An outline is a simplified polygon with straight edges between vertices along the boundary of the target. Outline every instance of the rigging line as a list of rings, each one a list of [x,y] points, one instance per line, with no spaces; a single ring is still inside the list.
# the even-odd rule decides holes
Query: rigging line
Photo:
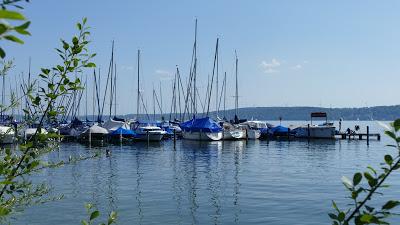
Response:
[[[110,80],[110,75],[112,75],[111,72],[112,67],[112,63],[110,59],[110,63],[107,76],[106,85],[105,91],[104,93],[102,106],[100,118],[102,118],[104,110],[105,102],[108,89],[108,87]],[[99,75],[100,77],[100,74]]]
[[[217,38],[216,48],[214,58],[213,69],[211,81],[210,88],[210,93],[208,97],[209,97],[208,100],[207,112],[206,116],[210,115],[209,114],[209,110],[211,97],[213,84],[215,69],[216,65],[216,61],[218,52],[218,46],[219,38]]]
[[[150,117],[148,113],[147,108],[144,102],[143,97],[140,93],[140,98],[143,105],[143,107],[145,111],[146,115],[148,119],[149,121],[150,119]]]
[[[96,93],[97,105],[98,114],[97,117],[97,122],[101,122],[101,118],[100,101],[99,92],[98,88],[99,90],[97,79],[96,72],[94,68],[94,80]],[[100,67],[99,69],[99,76],[100,74]]]
[[[219,110],[221,105],[222,99],[224,92],[227,92],[225,91],[226,87],[226,72],[223,80],[221,92],[219,100],[218,108],[218,112]],[[224,103],[225,105],[225,102]],[[225,111],[225,108],[224,109]]]

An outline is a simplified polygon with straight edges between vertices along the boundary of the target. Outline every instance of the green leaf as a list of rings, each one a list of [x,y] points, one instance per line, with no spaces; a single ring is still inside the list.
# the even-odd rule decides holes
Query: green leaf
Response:
[[[6,54],[2,48],[0,46],[0,56],[1,58],[5,58]]]
[[[354,173],[353,180],[353,185],[355,186],[359,184],[362,179],[362,174],[360,173],[356,173],[355,175]]]
[[[109,216],[108,221],[108,223],[106,224],[110,225],[115,222],[115,221],[117,218],[117,213],[113,211],[112,211]]]
[[[21,25],[14,27],[16,29],[23,29],[23,30],[27,29],[30,25],[31,22],[29,21],[27,22],[26,22]]]
[[[96,218],[100,215],[99,211],[95,210],[97,211],[92,212],[90,216],[90,220],[94,220]]]
[[[365,214],[360,217],[360,221],[367,223],[369,223],[373,220],[374,216],[369,214]]]
[[[400,203],[399,201],[390,200],[382,206],[382,210],[389,210],[399,205]]]
[[[384,132],[385,134],[395,140],[396,140],[396,136],[394,132],[390,131],[388,131],[388,130]]]
[[[396,132],[400,130],[400,119],[397,119],[393,122],[393,126]]]
[[[389,166],[392,165],[393,161],[393,159],[391,155],[385,155],[384,158],[385,161]]]
[[[87,221],[83,220],[81,222],[82,225],[89,225]]]
[[[7,35],[5,36],[4,37],[4,38],[10,41],[15,42],[21,44],[25,43],[20,39],[12,35]]]
[[[4,10],[0,10],[0,18],[2,19],[19,20],[23,20],[27,19],[20,13],[15,11],[6,10],[2,9]]]
[[[91,62],[89,64],[88,62],[85,66],[85,67],[90,68],[96,67],[96,64]]]
[[[345,213],[344,212],[340,212],[338,215],[338,220],[340,221],[344,221],[345,217]]]
[[[338,219],[337,215],[332,213],[330,213],[328,214],[331,219],[336,220]]]
[[[339,207],[338,209],[337,205],[335,201],[332,201],[332,205],[334,209],[338,212],[340,212]]]
[[[75,45],[77,45],[79,41],[77,37],[75,35],[72,40],[72,43]]]
[[[351,181],[345,176],[343,176],[341,180],[342,180],[343,184],[349,189],[352,189],[353,188],[353,184],[352,181]]]
[[[8,26],[4,25],[6,24],[0,23],[0,35],[5,33],[8,29]]]

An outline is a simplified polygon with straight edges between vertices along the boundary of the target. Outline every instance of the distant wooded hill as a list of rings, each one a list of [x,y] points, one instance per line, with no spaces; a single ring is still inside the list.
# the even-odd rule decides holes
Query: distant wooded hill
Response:
[[[329,120],[338,120],[341,118],[345,120],[394,120],[400,118],[400,105],[393,106],[381,106],[357,108],[333,108],[311,107],[255,107],[239,108],[239,118],[266,120],[279,120],[279,116],[284,120],[310,120],[310,112],[327,112]],[[234,115],[234,110],[226,110],[226,117],[229,119],[233,119]],[[223,112],[219,112],[219,117],[223,118]],[[211,117],[215,117],[215,112],[211,112]],[[169,114],[165,114],[165,119],[169,119]],[[157,114],[156,118],[161,118]],[[126,115],[131,117],[134,115]],[[153,118],[151,114],[149,118]]]

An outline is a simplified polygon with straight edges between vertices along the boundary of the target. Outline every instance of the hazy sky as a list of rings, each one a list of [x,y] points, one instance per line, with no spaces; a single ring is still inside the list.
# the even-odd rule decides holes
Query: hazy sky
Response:
[[[164,111],[169,109],[171,94],[171,84],[176,64],[185,80],[188,76],[194,33],[194,20],[198,18],[198,47],[200,92],[204,94],[208,75],[211,74],[216,38],[220,38],[220,76],[226,70],[228,78],[228,107],[233,108],[234,82],[234,50],[237,49],[239,60],[239,106],[309,106],[342,107],[385,105],[399,104],[400,62],[400,1],[268,1],[264,0],[240,1],[229,0],[203,1],[152,1],[46,0],[32,0],[23,11],[32,22],[31,30],[32,36],[24,38],[26,45],[5,44],[5,48],[9,57],[15,58],[17,66],[13,71],[13,76],[27,70],[28,58],[32,56],[32,69],[36,75],[41,67],[54,65],[58,60],[54,50],[61,37],[70,38],[75,30],[75,23],[86,16],[92,29],[92,42],[91,49],[98,54],[95,61],[102,71],[104,85],[111,49],[111,41],[115,39],[116,47],[115,51],[118,75],[118,113],[136,112],[136,52],[139,47],[142,52],[142,75],[144,95],[148,102],[150,109],[153,84],[159,91],[160,81],[162,86]]]

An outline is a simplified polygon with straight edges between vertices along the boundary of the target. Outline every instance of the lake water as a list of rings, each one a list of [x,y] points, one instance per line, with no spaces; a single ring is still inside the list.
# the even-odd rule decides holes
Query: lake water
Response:
[[[105,156],[56,169],[48,170],[34,177],[35,182],[46,181],[53,187],[52,196],[65,195],[62,200],[30,207],[18,214],[11,220],[12,224],[39,224],[43,225],[64,224],[80,224],[80,220],[86,217],[84,203],[90,202],[94,204],[106,215],[112,210],[118,211],[118,224],[269,224],[286,225],[299,224],[310,225],[331,224],[327,213],[332,211],[331,200],[336,200],[341,206],[345,206],[347,193],[341,182],[342,175],[350,176],[369,165],[377,167],[386,153],[396,153],[385,145],[391,142],[385,137],[380,141],[371,141],[368,148],[365,141],[338,140],[334,141],[246,141],[198,142],[179,140],[174,151],[172,141],[164,141],[158,144],[137,143],[129,146],[109,146],[101,148],[91,148],[75,143],[62,144],[60,150],[49,156],[50,160],[66,159],[70,155],[86,154],[90,152],[111,150],[111,157]],[[386,182],[392,185],[383,197],[377,196],[375,203],[381,203],[391,198],[400,199],[400,177],[397,172]],[[381,128],[374,122],[344,122],[343,127],[353,127],[357,123],[364,129],[368,123],[372,132],[382,132]],[[390,220],[395,224],[400,224],[400,218],[396,217]]]

